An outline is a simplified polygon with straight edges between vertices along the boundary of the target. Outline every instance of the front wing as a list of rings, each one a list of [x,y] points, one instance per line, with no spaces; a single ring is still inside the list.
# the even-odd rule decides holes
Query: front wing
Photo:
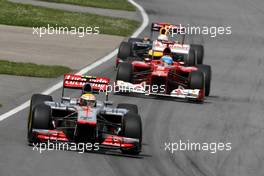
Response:
[[[176,89],[174,89],[170,94],[162,93],[164,92],[159,92],[149,91],[149,86],[148,86],[143,82],[139,84],[133,84],[131,83],[118,80],[117,80],[115,84],[115,91],[118,93],[137,93],[147,95],[153,95],[170,97],[182,99],[186,99],[199,101],[203,101],[204,99],[204,90],[198,89],[184,89],[184,88],[180,86]]]
[[[116,149],[129,149],[137,147],[140,145],[139,140],[140,139],[129,138],[121,136],[114,135],[108,134],[103,134],[102,137],[103,138],[102,141],[104,142],[99,143],[99,147],[101,148]],[[55,142],[76,142],[73,140],[68,138],[66,134],[61,130],[53,130],[37,129],[33,129],[32,131],[34,138],[38,140],[40,142],[48,142],[46,141]]]

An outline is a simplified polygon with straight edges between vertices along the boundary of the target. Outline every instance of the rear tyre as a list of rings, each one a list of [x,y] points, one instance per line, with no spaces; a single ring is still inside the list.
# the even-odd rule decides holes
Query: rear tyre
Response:
[[[126,61],[132,63],[130,62],[137,61],[142,61],[143,59],[135,57],[127,57]]]
[[[204,89],[204,76],[202,72],[198,71],[193,71],[195,72],[191,72],[190,75],[190,81],[189,83],[190,89]]]
[[[29,110],[28,123],[28,133],[27,135],[29,139],[31,137],[32,129],[32,118],[33,110],[36,106],[40,104],[44,104],[45,101],[53,101],[52,97],[48,95],[37,94],[33,94],[31,98],[30,106]]]
[[[132,64],[130,63],[123,62],[125,63],[120,63],[120,65],[119,65],[116,77],[116,80],[120,80],[126,82],[131,82],[132,80],[132,73],[133,71]]]
[[[120,45],[117,56],[118,58],[124,61],[126,61],[127,57],[133,56],[132,55],[132,44],[128,42],[122,42]]]
[[[133,148],[129,149],[121,149],[122,153],[127,154],[137,155],[141,152],[142,138],[142,126],[141,117],[137,114],[129,112],[124,116],[122,124],[123,127],[122,130],[122,135],[125,137],[139,139],[139,144]]]
[[[190,49],[189,54],[184,57],[184,65],[187,66],[194,66],[196,63],[195,57],[195,53],[194,50]]]
[[[119,104],[118,103],[117,108],[121,108],[129,110],[129,112],[134,112],[132,113],[138,114],[138,109],[137,105],[131,104],[121,103],[123,104]]]
[[[204,74],[205,84],[205,96],[209,96],[210,92],[211,84],[211,66],[207,65],[199,65],[195,66],[197,67],[199,71],[200,71]]]
[[[202,45],[192,44],[191,46],[191,50],[192,48],[195,52],[195,53],[197,64],[203,64],[204,51],[204,47]]]
[[[35,106],[32,113],[32,117],[31,122],[29,126],[28,140],[30,143],[38,141],[36,140],[32,134],[32,129],[45,129],[47,130],[52,129],[52,117],[51,110],[50,106],[43,104],[39,104]]]

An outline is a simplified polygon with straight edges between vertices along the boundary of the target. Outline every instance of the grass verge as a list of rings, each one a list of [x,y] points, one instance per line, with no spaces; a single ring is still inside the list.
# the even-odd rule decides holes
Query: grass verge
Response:
[[[117,18],[103,16],[85,13],[68,12],[61,10],[52,9],[22,4],[8,2],[5,0],[0,0],[0,24],[19,26],[34,27],[47,27],[48,25],[52,27],[56,27],[58,26],[71,28],[72,27],[78,28],[79,27],[99,27],[100,33],[105,34],[115,35],[122,36],[128,36],[139,26],[139,22],[132,20]]]
[[[19,76],[41,77],[46,78],[55,78],[63,74],[68,73],[72,71],[70,68],[62,66],[56,66],[40,65],[31,63],[27,63],[13,62],[4,60],[0,60],[0,74],[14,75]]]
[[[100,8],[111,9],[120,10],[135,11],[135,7],[126,0],[40,0],[42,1],[53,2],[60,3],[71,4],[75,5],[86,6]]]

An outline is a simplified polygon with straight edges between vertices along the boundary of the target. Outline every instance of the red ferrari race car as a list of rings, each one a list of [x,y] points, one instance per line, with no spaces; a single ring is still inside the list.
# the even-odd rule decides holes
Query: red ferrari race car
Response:
[[[154,95],[167,96],[171,97],[180,98],[202,102],[205,96],[209,96],[210,91],[211,77],[211,67],[207,65],[185,66],[183,62],[174,61],[172,57],[168,54],[166,54],[159,60],[147,58],[143,61],[124,62],[119,65],[116,77],[116,90],[114,91],[122,93],[125,92],[130,92],[139,93],[147,95]],[[163,53],[170,53],[170,48],[166,48]]]
[[[63,95],[60,102],[54,102],[50,95],[34,94],[31,99],[28,122],[28,142],[31,144],[43,142],[68,143],[87,143],[91,144],[98,149],[120,149],[125,154],[139,154],[141,150],[142,130],[141,118],[138,112],[137,106],[132,104],[118,104],[117,107],[112,107],[112,102],[108,101],[108,97],[107,90],[109,82],[108,78],[85,76],[66,74],[64,78]],[[65,97],[65,89],[80,89],[80,94],[75,98]],[[106,95],[106,101],[97,101],[94,94],[98,93],[100,91],[105,91]]]
[[[119,63],[127,61],[139,60],[143,60],[143,58],[147,57],[151,57],[154,59],[159,59],[162,57],[162,53],[165,48],[169,47],[176,58],[184,61],[186,66],[193,66],[197,64],[203,64],[204,48],[202,45],[194,44],[186,44],[185,41],[186,36],[184,32],[184,28],[180,25],[175,25],[168,23],[152,23],[151,30],[151,38],[144,37],[146,38],[128,38],[128,42],[124,41],[120,45],[118,53],[116,60],[116,67],[118,67]],[[185,58],[185,60],[182,59]]]

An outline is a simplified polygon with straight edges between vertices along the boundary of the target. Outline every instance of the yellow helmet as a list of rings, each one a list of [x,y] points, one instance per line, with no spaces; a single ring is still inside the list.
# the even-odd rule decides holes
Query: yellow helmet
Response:
[[[85,94],[83,94],[80,98],[80,105],[83,106],[95,106],[96,104],[96,98],[93,94],[89,93]]]

